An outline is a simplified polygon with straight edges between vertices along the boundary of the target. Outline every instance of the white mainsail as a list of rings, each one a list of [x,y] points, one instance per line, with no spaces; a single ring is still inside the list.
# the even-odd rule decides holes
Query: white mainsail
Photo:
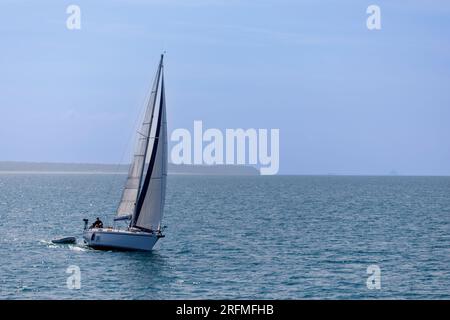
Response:
[[[142,125],[138,135],[137,145],[129,171],[127,179],[117,211],[117,215],[115,220],[130,219],[135,212],[137,200],[140,192],[147,153],[154,115],[159,85],[163,64],[163,55],[161,59],[153,85]]]

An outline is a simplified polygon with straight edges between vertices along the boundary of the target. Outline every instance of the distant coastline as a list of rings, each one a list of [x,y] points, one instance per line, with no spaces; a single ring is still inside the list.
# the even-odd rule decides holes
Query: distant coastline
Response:
[[[80,163],[61,163],[39,162],[27,162],[5,161],[0,161],[0,173],[5,174],[127,174],[129,165],[100,164]],[[252,176],[259,175],[259,170],[251,166],[239,165],[177,165],[169,163],[168,170],[168,175],[250,175]]]

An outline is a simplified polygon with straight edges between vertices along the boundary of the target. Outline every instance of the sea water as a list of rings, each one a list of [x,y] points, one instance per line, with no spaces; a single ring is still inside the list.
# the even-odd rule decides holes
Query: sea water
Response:
[[[250,176],[169,176],[164,221],[166,235],[151,253],[101,251],[91,250],[82,244],[83,218],[100,218],[110,226],[119,199],[125,176],[101,174],[0,174],[0,299],[315,299],[450,299],[450,177]],[[368,286],[368,266],[379,267],[378,289]],[[62,236],[77,236],[77,245],[54,245],[50,240]],[[76,268],[80,289],[70,285]]]

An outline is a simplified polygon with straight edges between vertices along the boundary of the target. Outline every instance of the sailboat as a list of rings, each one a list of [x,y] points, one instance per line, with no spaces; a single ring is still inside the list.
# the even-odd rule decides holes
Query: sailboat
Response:
[[[118,207],[114,221],[114,227],[103,228],[98,226],[88,228],[88,223],[86,218],[83,238],[87,245],[95,249],[118,250],[127,250],[150,251],[159,239],[163,237],[161,223],[163,215],[166,189],[167,169],[167,130],[164,80],[163,67],[163,54],[161,57],[141,127],[137,134],[137,145]],[[127,223],[125,227],[119,228],[115,226],[118,221]]]

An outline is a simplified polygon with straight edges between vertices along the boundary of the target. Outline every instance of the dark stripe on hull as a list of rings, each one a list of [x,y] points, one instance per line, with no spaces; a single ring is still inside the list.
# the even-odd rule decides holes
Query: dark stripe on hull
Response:
[[[108,251],[127,252],[150,252],[154,249],[153,248],[149,250],[139,249],[126,248],[107,246],[89,245],[87,245],[91,248],[97,250]]]

